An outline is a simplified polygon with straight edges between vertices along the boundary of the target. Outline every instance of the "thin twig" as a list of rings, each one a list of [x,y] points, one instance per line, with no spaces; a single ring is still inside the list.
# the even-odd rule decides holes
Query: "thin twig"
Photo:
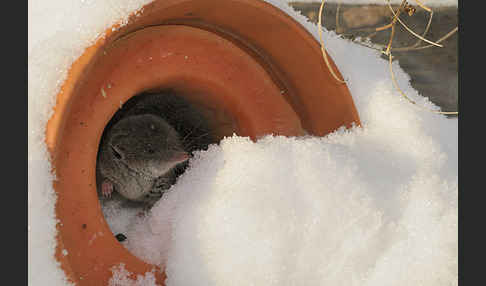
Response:
[[[411,51],[420,50],[428,48],[435,47],[434,45],[428,45],[424,46],[407,49],[405,48],[396,48],[392,51],[398,52]],[[435,42],[438,43],[439,43],[445,40],[450,37],[458,31],[458,27],[455,27],[455,28],[445,35]]]
[[[394,74],[392,66],[392,57],[391,53],[388,55],[389,59],[389,66],[390,72],[392,79],[393,83],[395,87],[400,93],[404,98],[413,104],[418,107],[429,111],[434,113],[452,115],[458,115],[458,112],[448,112],[440,111],[421,106],[417,104],[416,103],[416,102],[409,98],[399,87]]]
[[[394,52],[404,52],[411,51],[420,50],[433,47],[437,47],[433,45],[425,45],[427,46],[416,47],[410,46],[412,47],[392,48],[393,53]],[[354,43],[377,50],[382,51],[384,50],[386,46],[381,44],[373,43],[374,46],[372,46],[366,45],[359,41],[353,40],[352,40]],[[434,42],[439,43],[440,43],[447,39],[457,32],[459,27],[455,27],[455,28],[442,37],[436,41]],[[345,36],[348,34],[340,34]]]
[[[386,54],[384,55],[389,55],[390,53],[391,47],[395,32],[395,25],[392,25],[391,30],[390,39],[389,37],[389,42],[386,49],[384,53]]]
[[[408,8],[406,0],[403,0],[399,8],[395,12],[392,7],[389,0],[385,0],[393,15],[392,21],[387,25],[373,29],[373,35],[380,31],[386,30],[391,28],[391,32],[389,40],[385,51],[385,46],[377,44],[368,45],[363,42],[351,40],[354,42],[363,46],[377,50],[388,56],[389,60],[389,67],[393,85],[406,100],[418,107],[434,113],[450,115],[458,115],[458,112],[440,111],[418,105],[415,101],[409,98],[400,88],[396,80],[393,70],[392,63],[393,57],[391,51],[395,52],[415,50],[423,49],[435,46],[438,47],[444,47],[438,43],[445,40],[457,32],[458,28],[455,28],[435,42],[430,41],[425,38],[430,28],[433,16],[433,11],[418,0],[415,0],[420,7],[430,13],[430,16],[426,27],[422,35],[417,34],[403,23],[399,17],[400,13]],[[397,20],[408,32],[418,38],[417,42],[412,46],[393,49],[391,46],[395,35],[395,28]],[[329,69],[337,81],[344,82],[339,80],[332,69],[327,58],[322,39],[322,11],[324,6],[325,0],[322,0],[319,12],[318,30],[321,43],[321,48],[324,58]],[[336,29],[338,30],[339,26],[339,5],[336,15]],[[430,44],[426,46],[417,47],[422,41]],[[413,12],[409,12],[410,17],[415,10]],[[360,29],[363,30],[370,30],[368,29]]]
[[[395,26],[399,16],[406,4],[406,2],[407,1],[403,0],[402,3],[398,9],[396,15],[394,12],[394,16],[391,23],[391,33],[388,45],[387,46],[385,53],[387,55],[391,54],[390,53],[391,48],[393,39],[395,34]]]
[[[424,32],[422,35],[422,37],[425,37],[428,32],[429,31],[433,16],[433,11],[430,11],[430,15],[428,23]],[[416,47],[423,41],[420,39],[416,40],[418,41],[411,47]]]
[[[325,50],[323,41],[322,32],[322,11],[324,6],[325,0],[322,0],[322,1],[319,12],[318,23],[318,30],[320,41],[322,54],[328,68],[332,75],[337,81],[341,83],[345,83],[345,81],[338,78],[338,76],[337,76],[332,68],[332,67],[327,56],[326,50]]]
[[[385,53],[389,59],[389,67],[392,80],[395,87],[403,97],[416,106],[434,113],[452,115],[458,115],[458,112],[448,112],[440,111],[424,107],[419,105],[414,101],[407,96],[400,88],[397,82],[393,71],[392,62],[393,57],[391,53],[390,54],[391,43],[393,36],[394,29],[396,22],[392,21],[393,24],[392,29],[392,35],[391,33],[389,44]],[[417,36],[418,36],[406,26],[402,23],[399,17],[400,10],[403,9],[404,5],[407,1],[403,0],[399,12],[395,13],[390,4],[389,0],[388,1],[388,6],[392,12],[394,16],[394,20],[398,20],[408,31]],[[419,40],[420,39],[435,45],[441,46],[436,43],[430,42],[423,37],[419,36]],[[428,27],[423,34],[425,35],[428,30]],[[431,20],[430,18],[429,23],[430,25]]]
[[[411,50],[417,47],[423,41],[420,39],[418,39],[416,43],[414,45],[406,47],[398,48],[393,49],[393,51],[406,51]],[[433,15],[433,11],[431,11],[430,14],[429,20],[425,30],[423,34],[422,33],[422,37],[425,37],[428,32],[429,31],[432,20]],[[437,41],[436,43],[438,43]]]
[[[432,13],[432,10],[428,7],[423,4],[418,0],[414,0],[417,4],[419,6],[423,9],[429,12],[430,13]]]
[[[392,23],[390,23],[384,26],[376,28],[373,30],[376,32],[382,31],[390,28],[394,25],[393,21]]]
[[[422,41],[424,41],[428,43],[439,47],[443,47],[443,46],[427,39],[417,34],[402,22],[401,20],[395,12],[392,7],[389,1],[390,0],[384,0],[386,1],[388,6],[393,14],[401,25],[408,31],[413,35],[420,39],[422,39]],[[406,2],[405,0],[402,2]]]

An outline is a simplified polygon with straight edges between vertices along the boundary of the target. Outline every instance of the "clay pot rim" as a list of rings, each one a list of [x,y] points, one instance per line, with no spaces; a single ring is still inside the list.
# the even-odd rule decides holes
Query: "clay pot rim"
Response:
[[[265,50],[257,48],[247,39],[243,39],[239,36],[224,30],[217,25],[188,19],[181,18],[162,21],[158,24],[147,25],[132,29],[128,28],[141,16],[134,11],[129,17],[128,22],[124,25],[120,24],[116,24],[105,30],[104,34],[92,45],[86,48],[82,55],[76,60],[72,64],[65,81],[62,85],[60,91],[56,97],[55,111],[49,120],[46,130],[46,142],[50,155],[55,161],[56,148],[59,136],[58,131],[62,129],[62,119],[69,109],[68,103],[70,99],[65,99],[62,95],[72,93],[75,84],[82,75],[83,71],[91,61],[97,52],[106,45],[113,45],[117,41],[121,40],[136,31],[155,26],[174,25],[182,25],[205,29],[233,42],[246,51],[265,68],[277,85],[283,89],[292,90],[296,88],[286,85],[281,78],[283,76],[277,73],[279,69],[270,59]],[[293,31],[297,33],[313,46],[314,50],[320,50],[320,45],[311,33],[291,16],[269,3],[259,0],[227,0],[249,5],[263,9],[268,13],[280,15],[280,20],[283,20],[291,24]],[[351,97],[346,85],[338,83],[333,80],[331,84],[340,86],[345,95],[343,99],[350,107],[352,114],[352,119],[358,127],[361,124],[357,110]],[[334,130],[326,130],[322,132],[319,130],[310,130],[311,133],[322,136]],[[328,55],[331,65],[336,72],[338,77],[342,77],[332,58]],[[161,0],[156,0],[144,6],[140,11],[150,10],[153,5]],[[321,68],[329,75],[331,75],[326,64],[321,60]],[[191,2],[191,0],[178,0],[173,2]],[[349,127],[352,125],[343,121],[342,125]]]
[[[259,46],[267,40],[255,32],[255,41],[250,41],[246,34],[243,41],[247,41],[247,45],[237,45],[255,59],[265,68],[276,85],[288,92],[290,98],[286,98],[299,115],[305,114],[301,121],[307,121],[309,131],[316,135],[322,135],[342,125],[350,126],[353,122],[359,124],[359,118],[352,99],[346,86],[338,85],[331,79],[325,84],[319,84],[331,89],[330,94],[338,93],[337,100],[331,100],[327,103],[337,110],[338,115],[331,118],[326,114],[320,114],[321,110],[314,106],[319,100],[310,91],[315,87],[306,87],[305,84],[297,85],[295,75],[292,70],[288,71],[288,66],[297,66],[296,69],[302,70],[302,65],[285,60],[285,54],[275,55],[276,49],[268,50]],[[82,56],[75,61],[72,66],[58,96],[54,115],[50,118],[46,132],[46,140],[55,171],[60,164],[67,162],[65,157],[58,157],[59,153],[62,147],[59,143],[62,137],[66,136],[66,127],[67,117],[71,116],[73,97],[77,96],[80,82],[85,79],[87,70],[92,68],[96,58],[100,56],[105,47],[132,35],[134,31],[138,31],[155,26],[166,26],[170,24],[185,26],[183,22],[192,22],[186,25],[195,27],[200,24],[183,19],[162,21],[157,25],[142,25],[144,14],[140,17],[131,16],[128,24],[116,30],[111,28],[107,29],[105,36],[86,49]],[[225,5],[230,2],[243,6],[248,5],[248,11],[259,11],[260,22],[268,21],[262,15],[271,15],[275,18],[268,17],[279,24],[283,21],[293,29],[289,31],[279,31],[283,35],[290,35],[289,37],[305,39],[304,43],[299,43],[297,47],[309,45],[301,50],[313,51],[310,55],[306,55],[302,58],[310,63],[314,60],[320,59],[320,49],[316,40],[309,32],[290,16],[272,5],[263,1],[245,0],[232,0],[224,3],[228,0],[212,0],[205,3],[218,3]],[[198,1],[188,0],[160,1],[156,0],[145,7],[145,16],[151,15],[157,18],[164,15],[165,10],[176,10],[175,14],[180,12],[176,9],[185,10],[184,5],[189,4],[205,6]],[[76,277],[77,269],[72,269],[67,258],[60,254],[64,246],[62,235],[62,228],[58,225],[59,232],[57,250],[57,258],[61,263],[63,269],[71,280],[81,283],[83,282]],[[312,65],[313,72],[325,79],[331,76],[321,62],[321,67]],[[232,27],[234,29],[240,22],[240,28],[248,33],[253,33],[242,26],[242,19]],[[226,35],[225,39],[239,42],[234,36],[235,31],[231,31],[233,36]],[[59,184],[55,184],[55,188],[61,198],[65,189],[58,189]],[[211,15],[217,20],[228,21],[228,25],[234,24],[227,19],[219,19],[217,15]],[[60,198],[56,207],[56,213],[62,206],[63,202]],[[301,77],[300,80],[313,84],[315,82]],[[221,36],[224,26],[221,31],[209,31]],[[261,50],[251,52],[257,45]],[[272,56],[280,57],[280,62],[275,60]],[[158,277],[159,281],[165,279],[163,275]],[[326,120],[332,121],[328,126]],[[140,27],[135,29],[137,22]],[[204,7],[199,7],[204,13]],[[307,102],[302,105],[301,100]],[[212,26],[206,24],[206,28]],[[268,44],[267,48],[273,43]],[[171,2],[170,6],[167,2]]]

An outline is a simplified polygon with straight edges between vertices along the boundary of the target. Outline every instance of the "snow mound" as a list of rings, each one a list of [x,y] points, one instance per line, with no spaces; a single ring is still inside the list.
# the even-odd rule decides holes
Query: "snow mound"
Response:
[[[127,248],[148,262],[167,266],[167,285],[448,285],[457,283],[457,146],[457,121],[436,115],[424,121],[425,114],[412,110],[402,113],[396,111],[409,108],[408,102],[401,102],[392,91],[382,86],[369,94],[367,104],[362,108],[365,125],[351,130],[342,129],[324,138],[289,138],[268,136],[255,143],[246,138],[235,136],[224,140],[191,160],[189,169],[153,209],[150,216],[131,225],[127,230]],[[430,136],[429,127],[442,131]],[[456,146],[451,148],[439,140]]]

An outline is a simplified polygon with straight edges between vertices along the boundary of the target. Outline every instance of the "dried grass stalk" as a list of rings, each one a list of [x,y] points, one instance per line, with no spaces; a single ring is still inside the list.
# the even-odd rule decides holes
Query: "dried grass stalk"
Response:
[[[325,1],[326,0],[322,0],[322,2],[319,10],[318,25],[318,31],[320,40],[321,50],[323,57],[328,68],[332,75],[336,80],[337,81],[341,83],[345,83],[345,81],[338,78],[330,63],[324,46],[322,34],[322,13]]]
[[[366,45],[360,42],[355,42],[366,47],[378,50],[389,57],[389,67],[392,80],[394,86],[405,99],[416,106],[434,113],[453,115],[458,115],[458,112],[440,111],[420,106],[406,95],[400,88],[397,82],[394,74],[392,65],[393,57],[391,51],[403,52],[405,51],[418,50],[433,47],[443,47],[440,43],[448,38],[458,31],[458,26],[435,42],[432,41],[425,38],[430,28],[433,16],[433,10],[426,6],[418,0],[415,1],[419,7],[430,13],[430,16],[426,27],[422,35],[419,35],[403,23],[399,16],[402,12],[406,11],[410,17],[415,13],[415,8],[408,4],[406,0],[403,0],[396,12],[394,10],[391,5],[389,0],[384,0],[391,11],[393,17],[390,23],[384,26],[375,28],[373,30],[373,35],[380,31],[391,29],[390,37],[385,50],[385,46],[374,44],[374,46]],[[408,32],[418,38],[417,42],[413,46],[398,48],[391,48],[395,32],[395,26],[398,21]],[[340,82],[344,82],[337,77],[330,65],[324,47],[322,37],[322,14],[325,0],[322,0],[319,12],[318,30],[324,59],[330,71],[336,80]],[[336,17],[336,30],[339,26],[339,13],[340,3],[339,1]],[[429,45],[418,47],[421,42],[427,42]]]

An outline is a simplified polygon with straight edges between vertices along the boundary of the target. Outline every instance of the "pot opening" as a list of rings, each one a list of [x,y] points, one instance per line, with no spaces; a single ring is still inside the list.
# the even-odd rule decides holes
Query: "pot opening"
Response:
[[[174,89],[159,88],[144,91],[132,97],[119,108],[104,128],[98,148],[96,167],[96,179],[97,191],[103,214],[113,234],[120,243],[127,239],[127,228],[135,216],[143,217],[184,172],[188,166],[188,160],[197,151],[207,149],[210,144],[218,143],[222,137],[237,132],[235,121],[223,111],[213,106],[197,102],[205,97],[200,94],[190,96]]]

